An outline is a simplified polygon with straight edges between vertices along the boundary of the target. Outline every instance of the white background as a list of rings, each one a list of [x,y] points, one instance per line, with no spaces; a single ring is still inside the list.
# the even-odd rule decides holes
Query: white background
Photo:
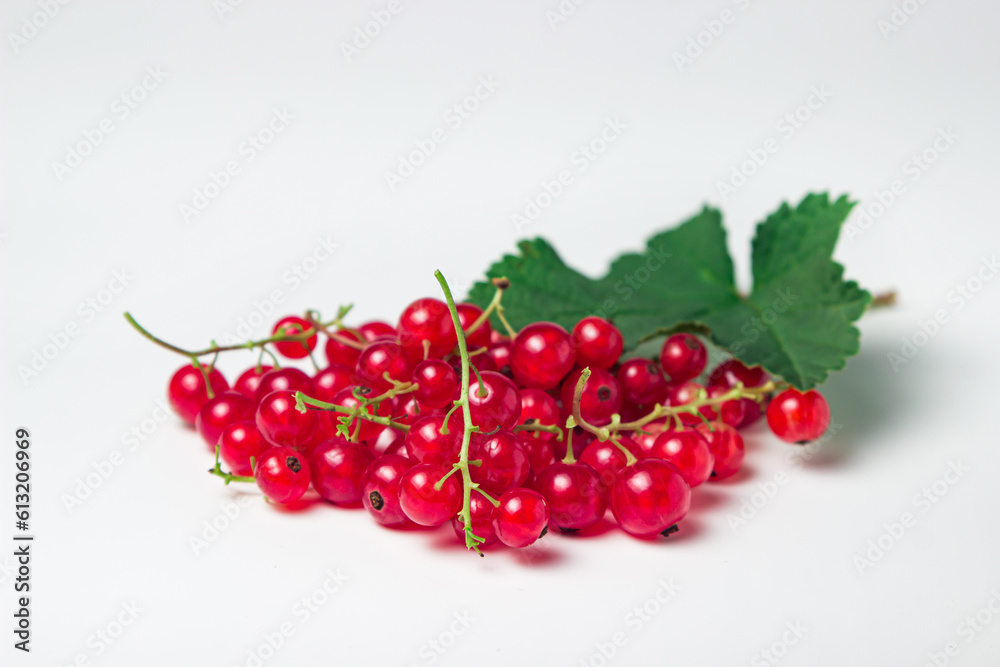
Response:
[[[13,534],[13,434],[18,425],[33,431],[33,653],[12,650],[13,559],[1,548],[3,665],[241,665],[286,620],[295,632],[265,665],[460,664],[603,664],[598,648],[622,631],[627,639],[608,664],[771,665],[759,652],[777,643],[783,665],[920,665],[955,640],[954,666],[995,665],[1000,657],[1000,618],[968,636],[957,627],[1000,592],[996,340],[1000,280],[972,281],[1000,244],[996,221],[1000,55],[997,5],[969,0],[927,2],[894,33],[879,31],[894,11],[891,2],[586,2],[553,28],[546,15],[558,2],[408,1],[371,43],[348,61],[341,49],[385,2],[247,1],[221,16],[211,0],[68,3],[24,43],[11,40],[40,9],[36,2],[4,0],[2,7],[2,120],[3,391],[0,539]],[[167,340],[195,348],[235,330],[274,289],[284,298],[279,314],[356,303],[356,321],[395,317],[411,299],[437,293],[432,271],[440,267],[460,293],[521,236],[539,234],[552,240],[569,263],[597,276],[614,256],[710,202],[723,207],[741,280],[748,285],[748,252],[754,224],[781,202],[826,189],[861,199],[851,224],[897,179],[906,189],[866,230],[842,239],[837,254],[851,276],[873,290],[899,289],[900,304],[862,319],[863,351],[824,386],[839,430],[801,470],[789,463],[790,448],[759,429],[749,432],[747,471],[731,483],[697,489],[693,512],[673,539],[647,544],[613,531],[590,541],[553,536],[528,555],[501,550],[481,560],[452,545],[452,533],[397,533],[377,527],[364,512],[321,507],[285,515],[252,494],[236,520],[196,556],[190,544],[239,492],[204,473],[210,459],[198,436],[170,416],[131,452],[122,435],[153,418],[178,358],[141,340],[120,317],[126,308]],[[573,169],[574,183],[527,228],[518,231],[510,219],[562,169]],[[445,143],[394,191],[383,176],[437,127],[446,127]],[[742,187],[724,198],[716,185],[771,136],[781,147]],[[179,209],[231,159],[242,171],[200,214],[185,222]],[[571,156],[611,118],[628,127],[586,171],[577,171]],[[114,131],[60,181],[52,165],[106,118]],[[295,117],[252,162],[239,152],[242,141],[265,126],[276,108]],[[64,498],[117,449],[124,460],[81,505],[67,510]],[[894,369],[888,359],[940,309],[949,318],[910,361]],[[727,518],[781,470],[789,479],[746,524],[733,528]],[[36,375],[23,380],[19,368],[71,322],[80,330]],[[498,88],[456,129],[442,115],[475,91],[480,77],[493,77]],[[806,102],[813,87],[825,87],[832,96],[790,137],[775,125]],[[305,623],[294,605],[321,587],[329,569],[349,578]],[[674,59],[727,8],[734,19],[693,61],[680,68]],[[148,66],[168,76],[123,120],[114,101],[141,83]],[[287,273],[329,236],[339,249],[299,286]],[[913,497],[943,478],[952,461],[970,468],[925,512]],[[959,137],[914,181],[911,161],[948,128]],[[133,602],[142,609],[134,623],[101,652],[95,636]],[[626,616],[655,596],[664,579],[681,588],[646,621]],[[83,308],[123,269],[130,280],[98,314]],[[869,568],[856,563],[880,537],[892,546]],[[917,521],[896,540],[883,535],[906,511]],[[230,378],[253,361],[249,354],[221,362]],[[780,647],[788,622],[806,629],[794,646]],[[456,612],[475,619],[457,639],[449,635]],[[959,308],[955,289],[970,282],[981,290]],[[428,641],[450,642],[445,654],[428,653]]]

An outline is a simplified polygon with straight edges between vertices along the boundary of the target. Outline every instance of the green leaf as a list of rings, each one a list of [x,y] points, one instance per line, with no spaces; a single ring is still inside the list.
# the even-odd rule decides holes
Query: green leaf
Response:
[[[748,296],[737,291],[720,212],[708,207],[679,226],[652,236],[642,252],[625,254],[614,260],[607,275],[595,281],[567,266],[548,242],[540,238],[519,242],[519,255],[506,255],[488,270],[488,278],[506,276],[511,282],[503,301],[508,321],[517,329],[536,321],[553,321],[570,330],[582,317],[594,314],[613,319],[624,335],[628,349],[656,335],[679,330],[696,330],[749,365],[759,365],[802,390],[823,382],[830,371],[842,368],[847,358],[859,350],[859,332],[853,324],[866,309],[871,296],[856,283],[843,280],[843,267],[831,259],[841,226],[854,204],[844,197],[831,202],[826,194],[813,194],[793,208],[785,204],[757,227],[752,256],[754,287]],[[484,307],[492,298],[494,287],[487,281],[475,284],[467,299]]]

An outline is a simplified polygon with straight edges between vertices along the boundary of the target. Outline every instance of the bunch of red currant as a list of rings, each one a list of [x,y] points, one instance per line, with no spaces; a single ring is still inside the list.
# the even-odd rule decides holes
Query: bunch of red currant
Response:
[[[254,482],[271,502],[286,504],[298,502],[312,487],[320,497],[339,505],[363,505],[378,523],[391,527],[453,525],[458,538],[477,551],[497,542],[520,548],[536,542],[550,526],[569,533],[588,528],[603,520],[608,506],[621,529],[640,538],[672,533],[689,510],[692,487],[736,474],[745,455],[740,429],[758,420],[765,408],[768,426],[782,441],[803,442],[820,437],[830,423],[827,402],[815,389],[803,393],[731,358],[706,374],[707,350],[697,336],[677,332],[665,341],[658,359],[622,359],[624,338],[614,324],[598,317],[584,317],[570,332],[551,322],[535,322],[515,332],[505,319],[501,299],[508,282],[496,279],[497,294],[486,310],[469,303],[455,304],[444,278],[437,274],[448,302],[426,297],[407,306],[396,325],[373,321],[355,328],[342,325],[345,308],[329,323],[312,311],[278,321],[269,339],[190,352],[156,339],[126,314],[130,322],[151,340],[191,358],[169,381],[169,400],[182,419],[195,426],[217,458],[211,472],[229,481]],[[230,386],[212,362],[203,365],[198,358],[229,350],[257,348],[261,357]],[[279,364],[278,357],[313,360],[315,374]],[[322,337],[327,365],[321,371],[313,355]],[[495,314],[507,333],[491,329],[490,318]]]

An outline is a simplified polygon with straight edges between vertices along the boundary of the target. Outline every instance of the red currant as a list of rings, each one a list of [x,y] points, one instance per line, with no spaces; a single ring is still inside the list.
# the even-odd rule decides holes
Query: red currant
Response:
[[[467,345],[470,350],[489,346],[492,330],[489,318],[473,332],[467,335]],[[462,329],[465,331],[482,315],[483,311],[479,306],[469,303],[459,303],[456,307]]]
[[[254,474],[257,485],[266,497],[273,502],[281,504],[289,503],[299,500],[308,489],[310,482],[310,474],[308,464],[300,453],[293,449],[282,447],[272,447],[265,452],[257,462]]]
[[[445,415],[434,415],[423,417],[414,422],[405,436],[406,448],[409,456],[421,462],[446,466],[458,461],[464,430],[461,414],[456,412],[448,419],[448,433],[444,435],[440,432],[445,420]]]
[[[719,364],[712,372],[709,377],[709,384],[731,388],[740,382],[746,387],[758,387],[767,383],[771,379],[761,366],[748,367],[736,359],[732,359]],[[762,410],[759,403],[751,399],[744,398],[739,400],[744,408],[744,418],[740,424],[734,425],[738,428],[744,427],[755,421],[761,416]]]
[[[325,345],[325,351],[327,360],[329,365],[339,364],[353,369],[356,365],[358,359],[362,350],[333,338],[327,338]],[[338,338],[359,343],[367,342],[361,334],[351,330],[345,329],[336,331]]]
[[[509,430],[501,430],[493,435],[474,435],[470,445],[469,456],[470,461],[480,460],[480,465],[470,465],[470,476],[472,481],[478,484],[488,493],[499,494],[524,484],[530,470],[530,461],[519,437]]]
[[[498,428],[511,429],[518,423],[522,407],[520,395],[514,383],[506,377],[496,372],[485,371],[480,374],[482,381],[482,386],[477,379],[469,384],[469,405],[473,423],[485,434]]]
[[[356,373],[359,379],[378,393],[383,393],[392,388],[392,384],[384,378],[384,374],[396,381],[403,382],[408,382],[411,378],[414,366],[404,353],[402,348],[396,341],[383,340],[370,343],[361,354],[356,365]]]
[[[206,402],[199,411],[195,421],[196,429],[202,436],[213,452],[225,427],[234,422],[253,419],[254,413],[254,403],[243,395],[234,391],[224,391]]]
[[[315,411],[307,409],[304,413],[297,411],[294,393],[287,391],[276,391],[265,396],[257,407],[256,424],[264,438],[273,445],[284,447],[298,447],[306,445],[312,438],[317,426],[317,416]]]
[[[555,399],[545,392],[532,388],[520,389],[521,401],[522,405],[520,418],[518,423],[524,425],[532,425],[553,426],[560,423],[560,409]],[[545,440],[550,440],[556,437],[555,434],[541,431],[524,434],[526,438],[535,438]]]
[[[383,337],[395,338],[399,337],[396,329],[387,323],[379,321],[373,321],[362,324],[357,330],[368,343],[373,342]]]
[[[170,380],[168,390],[168,398],[171,405],[181,419],[189,424],[193,425],[200,409],[209,399],[204,377],[200,371],[192,365],[187,365],[177,370]],[[220,372],[212,367],[205,366],[213,393],[218,394],[229,389],[228,383]]]
[[[706,405],[699,408],[699,412],[711,421],[717,420],[721,416],[721,420],[730,426],[737,427],[743,422],[745,415],[745,408],[742,400],[737,399],[725,401],[718,406],[718,411],[715,406]],[[713,399],[719,398],[729,392],[729,388],[719,385],[712,385],[707,390],[708,398]]]
[[[660,459],[650,458],[641,461],[623,471],[611,489],[611,505],[613,514],[621,527],[629,534],[640,537],[650,537],[663,533],[672,527],[686,515],[690,506],[691,490],[683,476],[674,465]]]
[[[554,463],[539,473],[532,487],[545,497],[551,513],[551,524],[559,529],[571,531],[591,526],[599,522],[604,516],[608,502],[608,489],[597,470],[584,463]]]
[[[617,379],[621,388],[624,401],[642,405],[660,403],[665,401],[669,385],[659,365],[655,362],[640,358],[634,358],[623,362],[617,373]]]
[[[677,407],[685,405],[699,398],[704,391],[707,395],[707,392],[702,384],[695,382],[683,382],[685,383],[673,386],[668,393],[668,402],[670,406]],[[704,422],[696,414],[688,413],[680,413],[679,417],[682,423],[689,426],[696,426]]]
[[[551,442],[541,438],[534,437],[534,434],[526,434],[521,437],[522,444],[529,459],[531,470],[536,475],[549,466],[555,461],[555,454]]]
[[[411,358],[422,359],[426,357],[442,357],[456,347],[457,339],[453,322],[447,304],[435,298],[423,298],[411,303],[402,313],[398,327],[399,335],[401,343]],[[430,347],[425,356],[424,345],[425,341]]]
[[[360,408],[362,400],[372,395],[372,390],[364,386],[350,386],[340,391],[331,402],[336,405],[353,410]],[[378,436],[382,429],[382,425],[372,422],[358,416],[350,426],[350,433],[352,437],[356,436],[358,440],[366,441]],[[368,405],[362,410],[368,414],[383,417],[388,417],[391,409],[390,400],[380,401],[376,409],[372,403]],[[335,433],[341,418],[346,417],[347,413],[330,411],[326,413],[329,425]],[[355,389],[362,398],[360,399],[354,395]]]
[[[488,349],[487,354],[498,372],[510,372],[510,355],[511,343],[509,342],[501,342],[492,344]]]
[[[374,460],[365,472],[362,500],[364,506],[377,522],[384,526],[397,527],[411,523],[399,505],[399,486],[402,475],[415,463],[399,455],[384,455]]]
[[[548,322],[538,322],[527,326],[518,333],[511,347],[509,360],[513,375],[520,385],[546,390],[555,387],[570,372],[575,360],[575,353],[570,335],[559,325]]]
[[[301,391],[311,397],[314,393],[314,387],[312,379],[305,372],[293,367],[286,367],[272,370],[262,375],[254,396],[255,403],[259,403],[267,395],[275,391],[286,391],[293,392]]]
[[[309,458],[312,484],[320,496],[333,503],[349,505],[358,503],[361,499],[364,491],[364,473],[375,457],[369,448],[362,444],[349,441],[341,437],[335,437],[320,443],[312,452]]]
[[[653,447],[648,456],[654,458],[659,458],[675,465],[684,477],[690,487],[694,488],[708,480],[713,472],[714,458],[707,439],[698,430],[686,429],[680,431],[672,430],[662,433],[655,441]]]
[[[776,436],[785,442],[802,444],[819,438],[828,428],[830,421],[830,410],[826,400],[817,390],[800,391],[794,388],[789,388],[776,395],[768,406],[766,415],[769,427]]]
[[[345,388],[357,384],[357,379],[353,368],[334,363],[318,373],[313,378],[313,390],[312,397],[324,402],[332,402],[335,396]]]
[[[745,455],[745,448],[743,440],[739,433],[733,428],[725,424],[716,423],[710,426],[705,424],[700,425],[696,428],[709,442],[710,448],[714,458],[713,472],[711,477],[715,482],[732,476],[740,469]]]
[[[575,355],[576,365],[582,367],[589,367],[593,369],[608,369],[616,363],[621,355],[624,348],[624,340],[620,330],[607,320],[594,316],[582,318],[574,328],[572,334],[572,340],[576,351]]]
[[[243,372],[237,379],[232,388],[239,393],[256,402],[255,394],[264,374],[272,370],[273,366],[252,367]]]
[[[494,505],[480,494],[473,492],[470,499],[470,513],[472,533],[483,540],[478,546],[482,548],[489,547],[497,542],[497,537],[492,524]],[[465,525],[460,516],[455,516],[452,521],[453,530],[463,546],[466,542],[465,531]]]
[[[549,509],[543,496],[536,491],[523,488],[517,488],[506,492],[499,499],[499,505],[493,511],[493,527],[499,541],[510,547],[521,548],[529,546],[542,537],[547,530],[549,518]]]
[[[307,357],[316,346],[318,336],[314,333],[304,341],[288,341],[273,343],[278,352],[287,358],[296,359]],[[275,325],[272,333],[276,336],[285,335],[290,336],[305,333],[313,328],[305,319],[295,316],[288,316],[278,321]]]
[[[417,384],[416,398],[422,405],[432,409],[440,409],[451,403],[459,384],[457,375],[449,364],[439,359],[429,359],[418,363],[413,372],[411,381]]]
[[[450,519],[463,507],[463,491],[460,479],[456,473],[446,478],[440,488],[434,488],[451,471],[450,467],[422,463],[412,467],[401,476],[399,487],[399,500],[401,508],[407,517],[415,523],[424,526],[435,526],[442,525]]]
[[[245,420],[230,423],[225,428],[219,438],[218,442],[221,458],[234,474],[242,476],[252,476],[254,467],[251,463],[251,457],[256,462],[260,460],[262,454],[272,446],[263,439],[253,420]]]
[[[665,342],[660,353],[660,364],[669,377],[674,382],[684,382],[700,375],[705,369],[707,362],[707,349],[695,335],[685,333],[671,335]]]
[[[627,465],[627,458],[624,452],[610,440],[602,441],[595,439],[584,449],[579,458],[580,463],[589,465],[597,472],[605,485],[609,489]],[[645,458],[637,443],[629,437],[619,436],[618,441],[638,459]]]
[[[592,369],[592,373],[585,386],[581,397],[580,406],[581,415],[585,421],[593,425],[602,426],[610,423],[612,415],[620,411],[622,403],[620,388],[614,376],[607,371],[599,369]],[[582,371],[581,369],[570,374],[563,382],[561,390],[561,398],[564,412],[567,416],[572,412],[575,390]]]

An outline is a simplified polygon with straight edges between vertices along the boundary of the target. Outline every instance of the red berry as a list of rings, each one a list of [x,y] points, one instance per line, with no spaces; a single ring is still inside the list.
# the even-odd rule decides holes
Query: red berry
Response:
[[[610,440],[604,442],[595,439],[584,450],[579,458],[579,462],[590,466],[597,472],[605,485],[609,489],[627,465],[627,458],[624,452]],[[619,436],[618,441],[638,459],[644,458],[644,455],[635,441],[625,436]]]
[[[300,499],[308,489],[310,482],[309,468],[302,454],[293,449],[282,447],[272,447],[266,451],[256,465],[254,476],[258,487],[269,500],[276,503],[289,503]]]
[[[272,370],[273,366],[261,366],[260,368],[252,367],[243,372],[236,381],[232,388],[255,402],[256,402],[256,391],[260,384],[264,374]]]
[[[580,412],[585,421],[593,425],[602,426],[610,423],[612,415],[620,411],[622,403],[620,388],[614,376],[607,371],[600,369],[592,369],[592,374],[585,385],[580,402]],[[576,386],[582,372],[581,369],[570,374],[563,382],[561,390],[561,397],[564,414],[569,415],[572,411]]]
[[[536,475],[549,466],[554,463],[555,459],[554,451],[551,442],[545,439],[533,437],[536,434],[521,434],[521,440],[522,444],[528,456],[532,473]]]
[[[828,428],[830,421],[830,410],[826,400],[817,390],[800,391],[794,388],[789,388],[776,395],[767,408],[767,421],[770,428],[777,437],[786,442],[802,444],[819,438]]]
[[[533,486],[547,501],[551,514],[550,522],[555,527],[570,531],[588,527],[598,523],[604,516],[608,502],[608,489],[597,470],[584,463],[567,464],[563,463],[555,463],[538,474]]]
[[[402,313],[398,327],[400,341],[411,358],[420,359],[427,357],[439,358],[452,351],[458,343],[452,319],[447,304],[435,298],[423,298],[413,302]],[[429,346],[429,350],[425,355],[424,346],[425,341]]]
[[[253,458],[255,464],[265,452],[272,446],[266,442],[252,420],[245,420],[230,423],[225,428],[219,438],[218,442],[221,458],[235,475],[246,476],[252,476],[253,470],[250,459]]]
[[[402,475],[413,466],[414,462],[398,455],[384,455],[374,460],[365,472],[362,501],[365,507],[377,522],[385,526],[395,527],[410,524],[399,503],[399,485]]]
[[[745,453],[745,448],[743,440],[739,433],[733,428],[725,424],[716,423],[710,427],[704,423],[696,428],[708,441],[714,460],[713,470],[711,478],[716,481],[727,478],[735,474],[741,467]]]
[[[521,412],[521,397],[514,383],[506,377],[496,372],[486,371],[480,373],[482,385],[477,380],[471,381],[469,389],[469,403],[473,424],[479,427],[482,432],[487,433],[499,428],[512,429],[518,422]]]
[[[572,334],[572,339],[575,350],[576,365],[582,367],[589,367],[593,369],[608,369],[616,363],[621,355],[624,348],[624,340],[620,330],[607,320],[594,316],[590,316],[582,319],[574,328]]]
[[[549,509],[543,496],[536,491],[523,488],[517,488],[506,492],[499,499],[499,505],[493,510],[493,527],[499,541],[508,546],[522,548],[529,546],[542,537],[546,532],[549,519]]]
[[[575,353],[570,335],[559,325],[548,322],[538,322],[527,326],[519,332],[513,342],[510,352],[510,364],[513,375],[520,385],[546,390],[557,386],[572,368],[575,360]]]
[[[307,357],[317,344],[317,335],[314,333],[304,341],[292,341],[278,342],[273,345],[281,355],[291,359],[298,359]],[[295,316],[288,316],[278,321],[275,325],[272,332],[274,336],[284,335],[288,336],[301,334],[313,328],[305,319]]]
[[[440,488],[434,487],[451,471],[450,467],[427,464],[418,464],[409,469],[402,475],[399,486],[399,499],[401,508],[407,517],[415,523],[425,526],[435,526],[442,525],[450,519],[462,508],[463,500],[462,485],[458,473],[453,474],[444,481]]]
[[[641,461],[623,471],[611,489],[611,505],[613,513],[620,526],[628,533],[640,537],[651,537],[661,533],[672,527],[684,517],[689,509],[691,493],[689,485],[675,466],[659,459],[649,458]]]
[[[745,408],[742,400],[737,399],[725,401],[717,408],[709,405],[702,406],[698,411],[709,420],[714,421],[718,419],[721,412],[721,420],[730,426],[737,427],[743,422],[745,415]],[[729,388],[719,385],[712,385],[707,390],[708,398],[713,399],[719,398],[729,392]]]
[[[373,392],[370,388],[363,386],[350,386],[340,391],[331,402],[336,405],[353,410],[360,407],[362,399],[371,396]],[[369,440],[378,436],[382,429],[382,425],[372,422],[358,416],[350,426],[350,435],[362,441]],[[380,402],[377,409],[371,403],[363,409],[367,414],[383,417],[388,417],[391,410],[390,401],[386,400]],[[327,428],[335,434],[341,418],[348,416],[347,413],[330,411],[325,413],[328,424]],[[354,395],[355,389],[362,398],[360,399]]]
[[[470,515],[473,534],[484,540],[477,545],[481,548],[491,546],[497,542],[497,537],[492,524],[494,506],[480,494],[473,492],[470,499]],[[460,516],[455,516],[452,521],[453,529],[461,544],[466,544],[465,525]]]
[[[709,376],[709,384],[731,388],[740,382],[746,387],[758,387],[767,383],[771,379],[761,366],[748,367],[736,359],[730,359],[718,365]],[[734,426],[738,428],[745,427],[758,419],[762,413],[761,404],[751,399],[744,398],[739,400],[744,408],[744,416],[742,422]]]
[[[623,362],[617,373],[617,379],[622,392],[624,401],[640,405],[660,403],[665,401],[669,385],[659,365],[655,362],[641,358],[634,358]]]
[[[325,499],[338,504],[356,504],[361,500],[364,490],[364,473],[374,458],[370,449],[362,444],[348,441],[339,436],[320,443],[312,452],[309,458],[309,465],[313,487]]]
[[[645,425],[641,432],[633,432],[633,438],[641,453],[638,458],[646,458],[652,450],[655,441],[660,434],[668,430],[672,425],[673,419],[668,425],[668,420],[663,419],[652,422]]]
[[[373,321],[362,324],[357,330],[368,343],[384,337],[397,338],[398,334],[396,329],[387,323],[379,321]]]
[[[317,426],[317,414],[315,410],[297,411],[294,393],[287,391],[276,391],[265,396],[257,407],[256,424],[263,437],[273,445],[283,447],[300,447],[306,445],[312,438]]]
[[[168,388],[168,398],[171,405],[181,419],[189,424],[193,425],[200,409],[209,400],[206,385],[202,373],[192,365],[187,365],[177,370],[171,378]],[[219,371],[209,366],[204,367],[214,394],[219,394],[229,389],[228,383]]]
[[[663,369],[673,382],[684,382],[700,375],[705,369],[707,362],[707,349],[695,335],[685,333],[671,335],[665,342],[661,350],[660,363]]]
[[[332,402],[335,396],[345,388],[357,384],[357,381],[353,366],[349,367],[335,363],[313,376],[313,390],[312,397],[325,402]]]
[[[461,413],[456,411],[448,420],[448,433],[442,435],[440,431],[444,423],[445,415],[434,415],[423,417],[414,422],[405,436],[406,449],[409,457],[414,458],[423,463],[427,463],[446,466],[458,461],[464,430]]]
[[[687,429],[679,431],[671,430],[663,433],[656,439],[648,457],[659,458],[675,465],[684,477],[690,487],[694,488],[708,480],[713,472],[714,460],[708,441],[704,435],[696,430]]]
[[[353,369],[356,366],[357,360],[361,353],[361,349],[344,343],[337,339],[333,338],[327,338],[325,345],[325,351],[327,360],[329,365],[339,364]],[[361,334],[351,330],[344,329],[336,332],[337,336],[341,339],[358,343],[362,343],[366,342],[364,338]]]
[[[301,391],[311,397],[315,391],[312,379],[305,372],[293,367],[285,367],[272,370],[262,375],[254,397],[255,404],[259,402],[267,395],[275,391],[287,391],[292,392]]]
[[[559,407],[555,399],[545,392],[532,388],[520,389],[522,407],[518,423],[522,425],[532,425],[553,426],[562,422]],[[540,439],[548,441],[556,437],[555,434],[542,431],[525,433],[523,437]]]
[[[428,359],[417,364],[413,371],[411,381],[417,384],[417,389],[414,395],[421,404],[431,409],[440,409],[451,403],[459,383],[456,373],[448,363],[438,359]]]
[[[488,349],[487,354],[490,358],[498,372],[510,372],[510,355],[511,343],[509,341],[491,344]]]
[[[525,481],[530,470],[530,461],[519,437],[509,430],[502,430],[492,435],[474,435],[470,444],[469,461],[480,460],[481,464],[477,466],[470,466],[470,476],[472,481],[480,485],[484,491],[494,495],[522,485]]]
[[[492,330],[489,319],[487,319],[473,332],[467,335],[467,345],[470,350],[489,346]],[[467,303],[459,303],[456,307],[462,329],[465,331],[481,316],[484,310],[475,304]]]
[[[699,398],[702,392],[707,392],[702,384],[695,382],[685,382],[678,385],[674,385],[668,393],[668,404],[673,407],[677,407],[685,405]],[[696,426],[704,422],[696,414],[688,413],[681,413],[679,416],[682,423],[689,426]]]
[[[254,403],[243,395],[234,391],[225,391],[208,400],[199,411],[195,421],[196,428],[213,452],[225,427],[234,422],[253,419],[254,413]]]
[[[356,373],[359,380],[380,394],[390,389],[393,385],[383,377],[386,373],[391,378],[400,382],[409,382],[412,376],[413,365],[404,353],[403,349],[397,342],[389,340],[382,340],[370,343],[361,354],[356,365]]]

